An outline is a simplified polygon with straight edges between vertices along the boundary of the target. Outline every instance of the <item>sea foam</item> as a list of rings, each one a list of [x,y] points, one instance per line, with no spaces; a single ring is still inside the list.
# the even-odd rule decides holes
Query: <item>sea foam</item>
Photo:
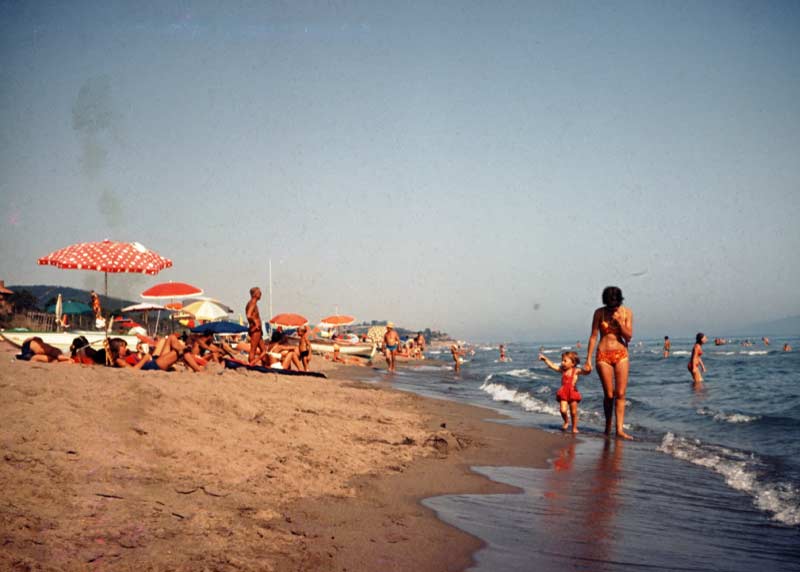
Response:
[[[496,383],[491,380],[492,376],[489,376],[479,388],[491,396],[494,401],[508,402],[517,404],[525,411],[555,415],[560,415],[559,409],[550,403],[538,399],[529,393],[524,391],[510,388],[500,383]]]
[[[794,526],[800,524],[800,495],[796,487],[790,483],[768,482],[759,476],[764,474],[763,463],[753,454],[736,451],[721,446],[704,443],[699,440],[680,437],[668,431],[657,450],[677,458],[714,471],[723,477],[727,485],[734,489],[747,493],[753,498],[753,503],[758,509],[771,514],[773,519],[785,525]]]
[[[749,415],[742,413],[727,413],[723,411],[717,411],[704,407],[697,410],[697,413],[704,416],[711,416],[714,421],[736,424],[739,423],[749,423],[760,419],[760,416]]]

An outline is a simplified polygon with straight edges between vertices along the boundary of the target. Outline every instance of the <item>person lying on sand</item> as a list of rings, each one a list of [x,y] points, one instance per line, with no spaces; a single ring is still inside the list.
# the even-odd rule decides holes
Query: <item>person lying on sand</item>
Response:
[[[21,347],[21,353],[16,355],[17,359],[25,361],[50,363],[53,362],[71,362],[71,358],[63,354],[61,350],[49,344],[45,343],[41,337],[35,336],[36,337],[27,338],[23,343]]]
[[[239,359],[239,355],[227,344],[223,342],[216,342],[212,332],[194,334],[190,337],[187,344],[191,349],[192,354],[203,359],[217,363],[221,363],[226,354],[235,359]]]
[[[340,353],[340,348],[338,344],[334,344],[332,354],[324,354],[323,357],[335,363],[340,363],[348,365],[366,366],[368,363],[355,356],[345,356]]]
[[[175,335],[171,335],[158,341],[153,354],[146,353],[142,356],[129,352],[126,341],[121,338],[112,338],[109,342],[109,348],[112,358],[112,366],[126,368],[131,367],[135,369],[169,371],[178,360],[183,360],[189,368],[196,372],[203,371],[203,367],[191,352]]]
[[[73,341],[70,347],[70,355],[73,362],[85,365],[105,365],[106,361],[106,352],[104,348],[96,349],[92,347],[85,336],[78,336]]]

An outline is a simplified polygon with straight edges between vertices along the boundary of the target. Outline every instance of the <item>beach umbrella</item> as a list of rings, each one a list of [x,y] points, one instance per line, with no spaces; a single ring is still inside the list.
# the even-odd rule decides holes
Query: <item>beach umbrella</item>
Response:
[[[47,307],[45,311],[55,313],[59,321],[61,315],[74,315],[91,313],[91,307],[85,303],[73,301],[62,302],[60,293],[56,303]],[[59,309],[59,304],[61,305],[60,310]]]
[[[368,330],[367,335],[367,340],[377,343],[383,343],[384,336],[387,330],[386,326],[373,326]]]
[[[63,304],[62,297],[61,293],[59,293],[56,301],[54,310],[56,322],[60,327],[63,311]]]
[[[142,298],[149,299],[162,299],[189,298],[201,296],[204,292],[201,288],[182,282],[167,282],[152,286],[140,294]]]
[[[64,269],[77,269],[99,271],[105,273],[105,295],[108,296],[108,273],[140,273],[154,275],[164,269],[173,266],[172,261],[148,249],[138,242],[115,242],[107,239],[101,242],[77,243],[55,251],[37,260],[39,265],[51,265]]]
[[[145,302],[131,305],[121,308],[120,311],[124,313],[129,312],[140,312],[157,311],[168,310],[167,306],[163,306],[158,304]]]
[[[210,299],[201,299],[183,307],[182,311],[193,315],[195,319],[206,321],[210,321],[219,320],[226,317],[233,312],[233,309],[216,300]]]
[[[290,313],[282,313],[272,317],[269,321],[270,324],[276,327],[293,328],[298,328],[307,324],[308,324],[308,319],[301,315]]]
[[[238,334],[247,332],[248,328],[237,323],[226,321],[216,321],[196,326],[190,330],[194,333],[232,334]]]
[[[355,322],[355,317],[347,315],[337,315],[339,314],[326,317],[322,319],[319,325],[326,327],[335,327],[346,326],[351,324]]]

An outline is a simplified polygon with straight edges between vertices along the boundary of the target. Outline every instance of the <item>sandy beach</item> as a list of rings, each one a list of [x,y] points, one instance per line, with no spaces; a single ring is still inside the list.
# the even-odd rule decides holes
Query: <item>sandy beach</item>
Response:
[[[471,465],[541,466],[566,437],[484,421],[491,411],[391,390],[390,384],[359,383],[363,368],[337,366],[316,357],[311,369],[327,373],[329,380],[217,369],[200,374],[184,372],[146,372],[77,365],[35,364],[14,360],[14,347],[0,343],[0,400],[2,459],[0,470],[0,568],[10,570],[464,570],[481,541],[439,521],[419,500],[440,493],[514,491],[469,471]]]

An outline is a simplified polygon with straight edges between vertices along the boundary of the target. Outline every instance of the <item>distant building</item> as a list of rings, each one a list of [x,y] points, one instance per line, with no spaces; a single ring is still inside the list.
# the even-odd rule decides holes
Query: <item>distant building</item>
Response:
[[[10,290],[5,287],[4,280],[0,280],[0,315],[9,315],[13,313],[13,306],[9,300],[9,298],[14,292]]]

